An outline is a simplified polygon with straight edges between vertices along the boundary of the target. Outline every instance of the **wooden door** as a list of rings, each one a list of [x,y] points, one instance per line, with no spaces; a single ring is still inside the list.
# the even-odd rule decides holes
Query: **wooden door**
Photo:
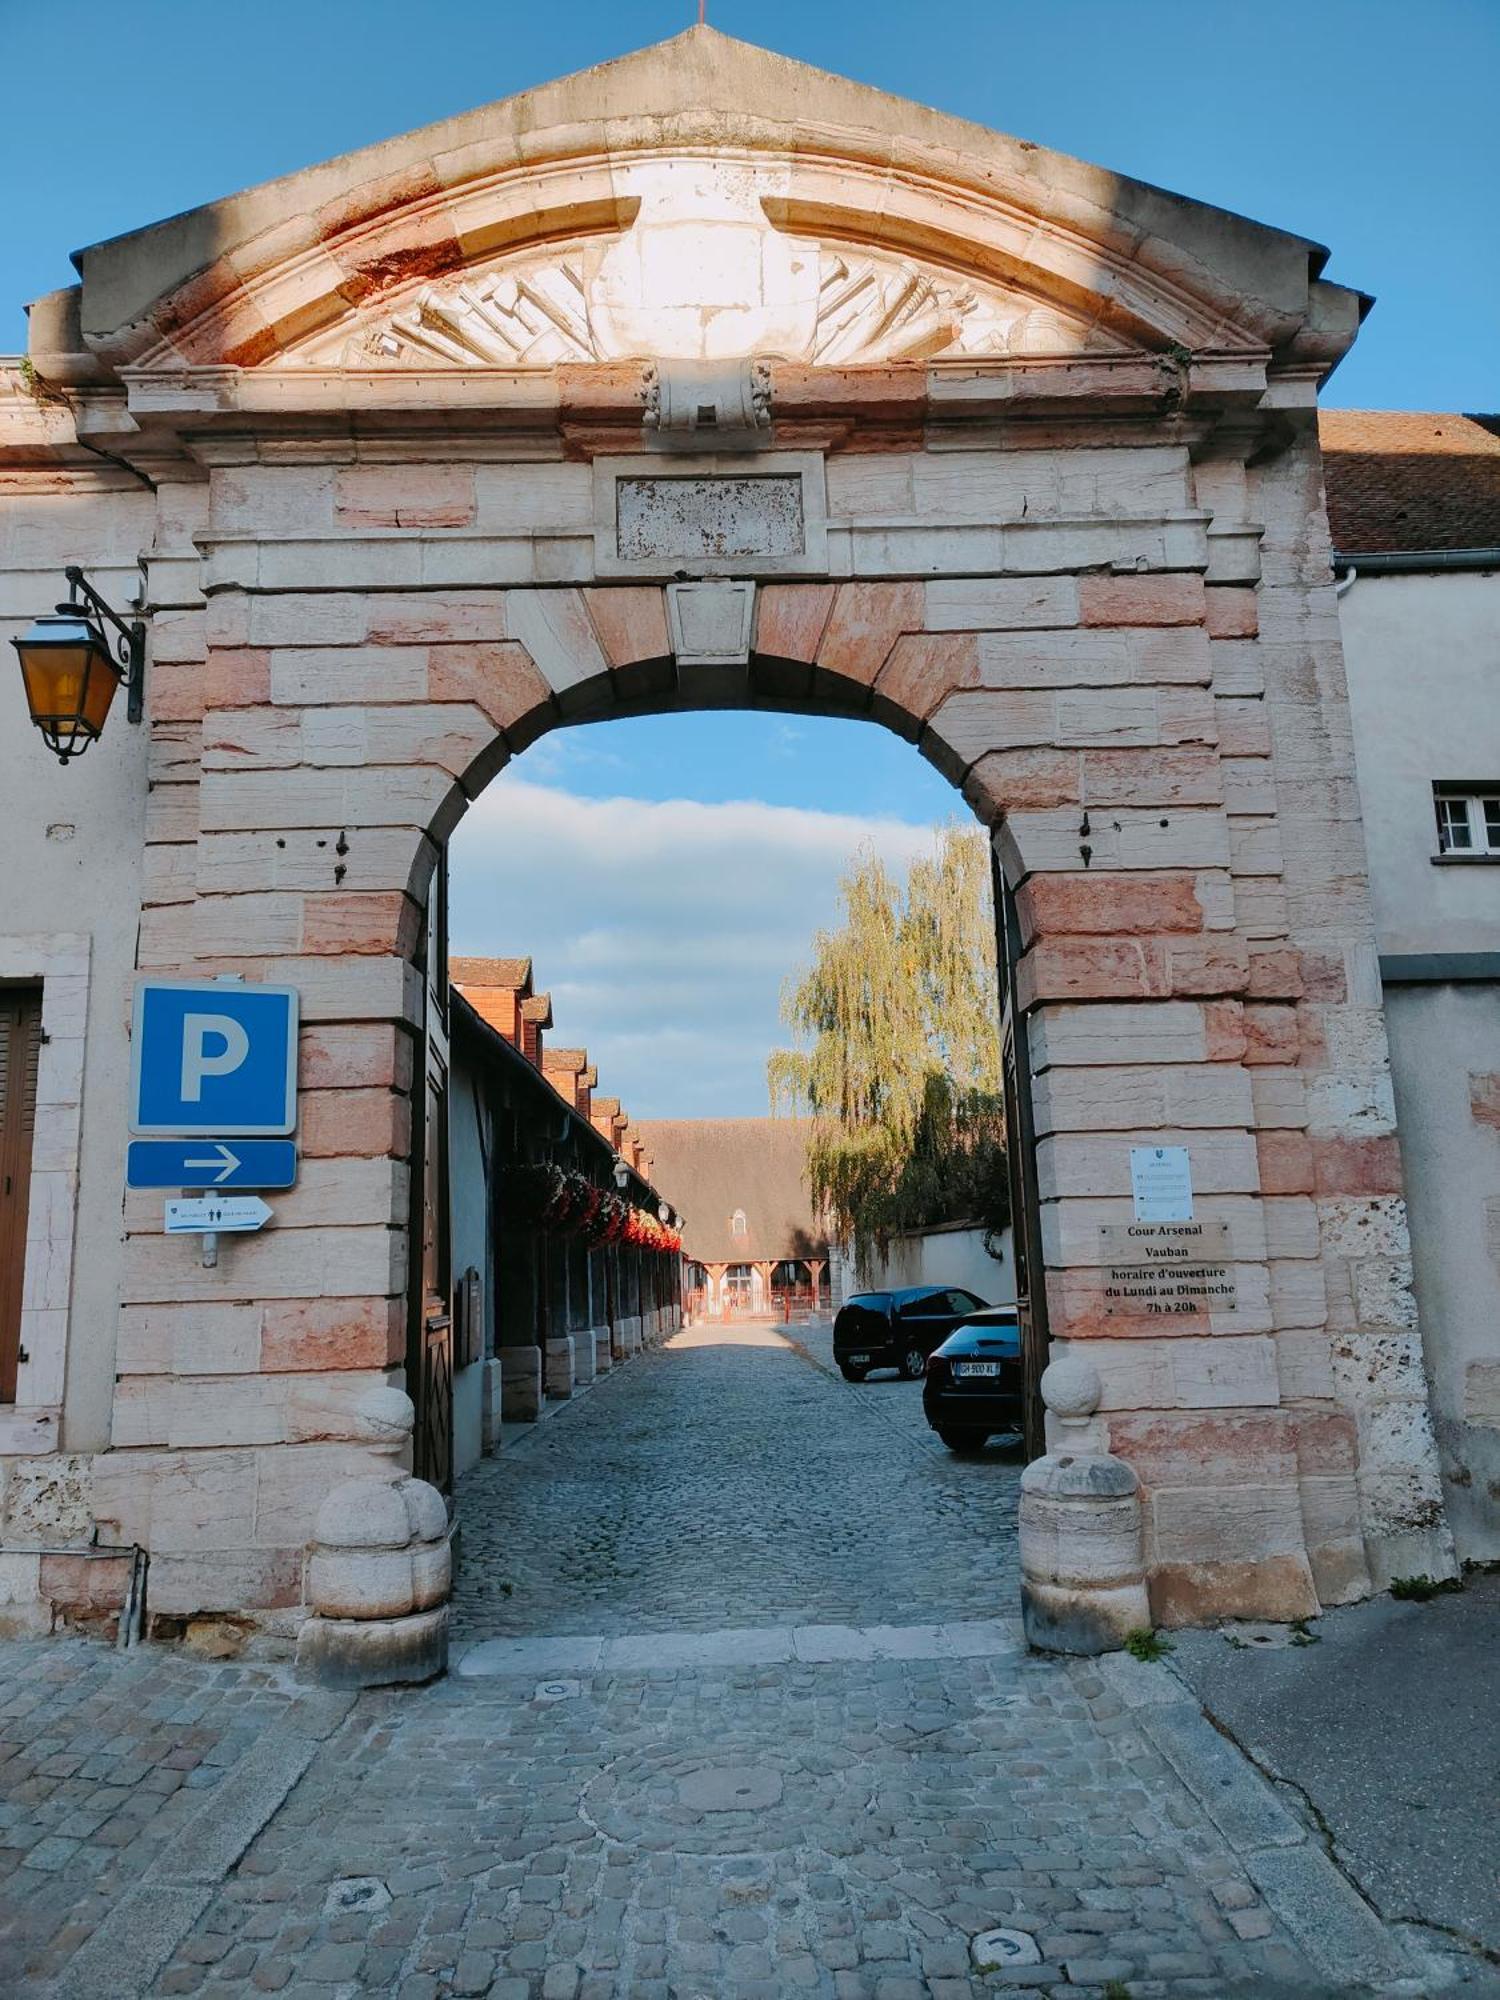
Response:
[[[1007,1132],[1006,1158],[1009,1181],[1013,1254],[1021,1344],[1024,1397],[1024,1440],[1028,1459],[1045,1453],[1045,1410],[1038,1385],[1048,1359],[1050,1343],[1035,1154],[1036,1149],[1026,1017],[1016,1005],[1014,972],[1022,948],[1014,903],[996,863],[991,862],[1002,1009],[1002,1066]]]
[[[41,990],[30,988],[0,988],[0,1403],[15,1402],[19,1358],[23,1283],[41,1029]]]

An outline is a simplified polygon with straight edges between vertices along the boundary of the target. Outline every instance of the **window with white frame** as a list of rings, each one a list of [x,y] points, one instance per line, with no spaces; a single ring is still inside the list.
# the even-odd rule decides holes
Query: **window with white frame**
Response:
[[[1443,856],[1464,857],[1500,856],[1500,779],[1490,783],[1470,784],[1440,783],[1433,786],[1440,852]]]

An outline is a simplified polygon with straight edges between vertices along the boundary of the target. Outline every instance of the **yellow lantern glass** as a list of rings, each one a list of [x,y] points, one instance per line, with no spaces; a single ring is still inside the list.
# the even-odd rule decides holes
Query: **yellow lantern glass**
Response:
[[[83,752],[101,733],[122,674],[97,629],[80,615],[59,615],[39,618],[28,632],[13,642],[18,653],[30,715],[47,743],[63,762]]]

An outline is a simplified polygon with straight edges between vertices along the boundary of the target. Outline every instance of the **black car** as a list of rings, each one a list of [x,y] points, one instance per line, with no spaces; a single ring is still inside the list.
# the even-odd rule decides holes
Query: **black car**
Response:
[[[998,1306],[975,1314],[942,1343],[927,1362],[922,1404],[928,1422],[949,1449],[962,1454],[980,1451],[992,1434],[1021,1431],[1023,1419],[1023,1386],[1019,1322],[1015,1307]]]
[[[862,1293],[849,1299],[835,1318],[833,1334],[834,1357],[848,1381],[862,1381],[873,1368],[894,1367],[910,1380],[922,1376],[929,1356],[964,1319],[985,1307],[985,1302],[966,1289],[924,1286],[890,1291]]]

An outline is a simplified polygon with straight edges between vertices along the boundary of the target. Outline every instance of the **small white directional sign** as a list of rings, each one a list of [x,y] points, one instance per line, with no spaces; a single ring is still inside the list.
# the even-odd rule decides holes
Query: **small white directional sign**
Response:
[[[202,1197],[167,1200],[164,1205],[166,1234],[225,1232],[246,1232],[258,1230],[271,1218],[273,1212],[269,1205],[256,1196],[207,1195]]]

